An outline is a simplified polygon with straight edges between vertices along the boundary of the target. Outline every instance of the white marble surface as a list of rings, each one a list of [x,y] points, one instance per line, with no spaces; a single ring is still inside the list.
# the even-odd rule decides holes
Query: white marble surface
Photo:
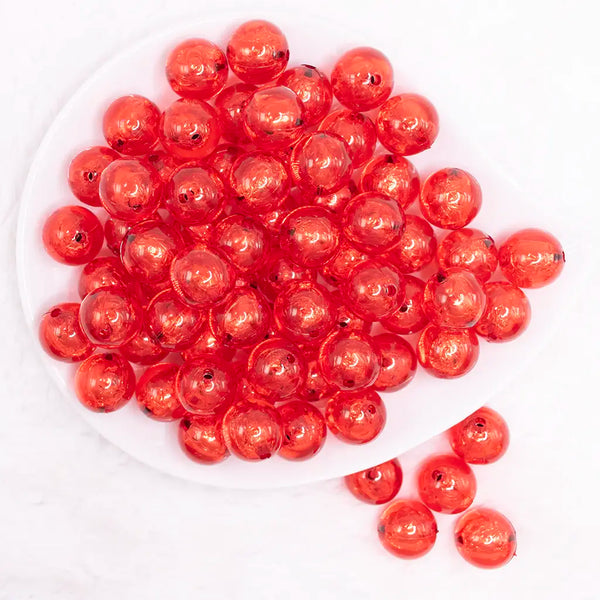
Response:
[[[204,10],[202,1],[141,2],[56,0],[48,4],[31,1],[0,5],[0,51],[4,77],[1,110],[0,249],[5,262],[0,295],[2,403],[0,423],[0,600],[69,599],[217,597],[227,600],[369,598],[597,598],[597,515],[599,450],[597,373],[600,331],[597,299],[600,294],[597,240],[590,235],[600,216],[597,193],[599,67],[593,3],[579,2],[577,11],[565,13],[561,2],[488,3],[462,2],[386,6],[384,1],[361,3],[304,1],[302,9],[333,19],[341,6],[351,9],[356,24],[412,37],[416,54],[421,42],[439,47],[440,85],[453,89],[447,109],[461,115],[478,143],[542,202],[564,207],[565,219],[580,225],[596,261],[563,324],[526,372],[492,402],[510,422],[513,439],[509,454],[496,465],[478,468],[479,501],[509,514],[518,529],[519,555],[505,570],[480,572],[466,565],[451,548],[452,518],[439,517],[439,542],[426,558],[406,564],[381,550],[374,529],[379,509],[358,503],[335,481],[277,491],[248,492],[224,491],[170,478],[137,463],[101,439],[60,397],[32,350],[34,343],[21,318],[14,268],[14,234],[19,195],[29,160],[56,111],[91,70],[130,41]],[[432,449],[443,447],[443,440],[433,440],[402,457],[407,477],[404,494],[410,494],[414,465]],[[249,15],[269,16],[269,6],[298,11],[297,3],[222,1],[224,8],[247,6]]]

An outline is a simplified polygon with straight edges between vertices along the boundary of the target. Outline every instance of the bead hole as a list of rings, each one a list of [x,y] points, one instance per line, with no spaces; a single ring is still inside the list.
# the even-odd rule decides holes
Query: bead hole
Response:
[[[54,318],[58,317],[61,313],[61,310],[57,308],[56,308],[51,311],[50,316]]]
[[[408,306],[405,304],[399,308],[399,312],[404,313],[406,313],[408,310]]]
[[[377,74],[372,74],[370,77],[370,83],[373,85],[380,85],[382,81],[382,79],[381,75]]]
[[[212,371],[211,370],[207,370],[206,372],[205,370],[203,377],[207,380],[212,380],[214,375]]]

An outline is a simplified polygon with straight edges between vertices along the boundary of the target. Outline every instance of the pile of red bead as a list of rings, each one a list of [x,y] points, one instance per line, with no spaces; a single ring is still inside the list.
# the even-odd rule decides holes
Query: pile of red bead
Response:
[[[561,271],[565,256],[556,238],[533,228],[515,233],[498,250],[489,235],[467,227],[481,206],[481,190],[473,175],[456,168],[441,169],[422,182],[407,157],[431,147],[438,133],[438,115],[429,100],[411,93],[392,95],[394,70],[386,57],[373,48],[354,48],[339,58],[328,76],[309,64],[288,69],[289,51],[285,35],[272,23],[251,20],[234,31],[225,51],[205,39],[188,39],[171,50],[166,67],[167,82],[180,97],[162,109],[138,94],[118,98],[107,108],[101,125],[107,145],[87,148],[72,159],[67,177],[74,196],[83,204],[62,207],[48,217],[41,237],[50,256],[66,265],[84,265],[79,282],[80,301],[51,306],[40,320],[41,345],[56,359],[81,363],[74,379],[78,398],[90,410],[109,412],[124,406],[134,394],[145,415],[161,421],[178,421],[181,444],[188,456],[204,464],[220,461],[231,453],[251,461],[278,454],[287,459],[308,459],[322,448],[328,431],[347,443],[362,444],[376,438],[386,423],[386,410],[379,392],[399,389],[411,381],[418,364],[437,377],[457,377],[472,369],[478,357],[478,335],[493,342],[516,338],[527,325],[531,309],[520,287],[537,287],[551,282]],[[437,273],[426,281],[414,275],[425,268]],[[432,226],[451,231],[437,242]],[[491,281],[498,263],[506,280]],[[410,337],[418,333],[415,351]]]

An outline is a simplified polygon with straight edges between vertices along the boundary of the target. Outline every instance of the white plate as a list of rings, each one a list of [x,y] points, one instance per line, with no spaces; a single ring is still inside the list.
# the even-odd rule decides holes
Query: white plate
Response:
[[[454,381],[439,380],[419,371],[413,382],[402,391],[384,395],[388,413],[387,427],[375,441],[363,446],[346,445],[330,436],[323,451],[310,461],[294,463],[277,458],[253,464],[232,458],[213,466],[198,465],[185,457],[177,445],[175,424],[157,423],[145,417],[133,401],[115,414],[98,414],[85,410],[78,402],[71,387],[74,366],[54,361],[40,350],[45,367],[63,391],[66,402],[107,439],[140,461],[176,476],[218,486],[241,488],[281,487],[340,476],[380,463],[443,431],[492,398],[545,345],[562,312],[573,305],[574,273],[584,271],[568,267],[580,259],[581,247],[575,235],[557,217],[547,214],[547,206],[528,198],[487,159],[483,151],[472,147],[455,133],[461,129],[444,110],[444,98],[435,98],[441,121],[441,133],[434,147],[414,160],[422,175],[442,166],[464,167],[477,177],[484,191],[484,207],[473,224],[499,239],[509,230],[524,226],[546,227],[560,237],[566,249],[567,266],[561,279],[551,287],[529,293],[534,315],[529,330],[519,339],[506,345],[481,343],[481,355],[474,372]],[[33,160],[22,197],[17,240],[17,258],[20,290],[27,321],[37,338],[38,317],[56,301],[77,301],[76,282],[79,270],[58,264],[46,255],[41,240],[41,227],[48,214],[61,205],[76,203],[67,186],[66,173],[70,158],[86,146],[103,143],[100,124],[104,108],[113,98],[130,92],[148,96],[164,108],[175,97],[164,78],[163,67],[169,48],[186,37],[205,37],[225,45],[228,34],[241,20],[228,15],[186,24],[144,40],[105,64],[77,91],[55,119]],[[274,20],[284,31],[291,47],[291,65],[303,63],[328,66],[336,55],[351,46],[367,44],[384,48],[394,65],[402,65],[403,55],[395,40],[372,39],[320,21],[282,15]],[[427,89],[410,89],[404,72],[401,90],[427,94]],[[433,80],[437,74],[419,72],[419,81]],[[422,45],[418,52],[428,52]]]

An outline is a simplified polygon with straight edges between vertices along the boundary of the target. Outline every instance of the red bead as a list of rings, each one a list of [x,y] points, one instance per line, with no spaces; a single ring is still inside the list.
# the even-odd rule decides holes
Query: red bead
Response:
[[[146,156],[146,159],[151,166],[157,171],[162,182],[166,184],[177,167],[181,163],[177,159],[167,152],[159,145],[158,147],[155,146],[154,150]]]
[[[357,316],[345,303],[344,299],[339,292],[332,292],[331,297],[333,302],[337,307],[337,312],[335,326],[336,331],[345,333],[354,332],[369,334],[372,328],[372,322],[366,321]]]
[[[396,201],[382,194],[375,192],[364,192],[356,196],[346,204],[343,215],[344,231],[347,238],[358,248],[370,254],[379,254],[390,250],[400,242],[405,225],[405,218],[403,210]]]
[[[403,475],[400,465],[397,459],[393,459],[386,462],[356,473],[346,476],[345,481],[346,485],[352,494],[361,501],[371,504],[384,504],[396,497],[402,485]]]
[[[148,284],[156,284],[169,279],[171,263],[183,244],[177,231],[160,221],[146,221],[133,226],[126,235],[121,246],[121,260],[130,275],[138,281]]]
[[[107,246],[114,254],[119,255],[122,241],[124,237],[131,227],[131,223],[110,217],[106,221],[104,227],[104,234]]]
[[[243,149],[241,147],[229,144],[220,144],[204,161],[204,163],[216,171],[223,182],[228,182],[229,180],[233,165],[236,159],[244,153]]]
[[[169,354],[168,350],[161,347],[146,325],[144,324],[139,332],[128,342],[119,348],[122,355],[131,363],[147,366],[154,365],[163,360]]]
[[[160,421],[170,421],[177,420],[184,416],[185,411],[178,399],[175,388],[175,380],[178,370],[177,365],[166,363],[153,365],[146,369],[137,382],[135,394],[139,406],[148,417]]]
[[[158,127],[160,116],[160,112],[156,105],[145,97],[137,95],[127,95],[119,98],[112,102],[105,112],[103,119],[103,134],[109,146],[120,153],[127,155],[141,155],[151,150],[158,137]]]
[[[94,352],[95,347],[87,338],[79,325],[79,313],[80,305],[76,303],[62,303],[54,306],[41,316],[39,328],[39,338],[42,348],[53,358],[67,362],[78,362],[84,360]]]
[[[318,195],[335,191],[348,183],[352,173],[352,164],[348,147],[342,138],[332,133],[316,131],[308,134],[293,147],[290,162],[291,173],[295,184]]]
[[[303,355],[299,348],[286,340],[279,338],[271,338],[260,343],[254,347],[248,359],[248,379],[257,392],[266,397],[275,398],[285,398],[297,391],[306,378],[306,363]]]
[[[193,38],[185,41],[177,45],[168,56],[166,66],[166,75],[170,86],[177,94],[183,97],[207,100],[212,97],[220,91],[226,83],[228,75],[227,61],[224,52],[211,42],[204,39]]]
[[[236,275],[233,266],[218,252],[205,248],[190,248],[182,251],[173,261],[171,265],[171,281],[175,291],[185,303],[198,308],[208,308],[214,304],[224,301],[227,295],[234,287]]]
[[[503,566],[509,562],[516,553],[516,532],[510,521],[503,515],[497,511],[487,508],[475,508],[462,515],[457,521],[454,534],[456,546],[461,556],[468,562],[475,566],[482,568],[495,568]]]
[[[521,335],[529,324],[531,316],[531,310],[529,302],[525,294],[516,286],[508,282],[487,282],[483,288],[486,298],[486,308],[484,314],[477,323],[475,327],[476,332],[490,342],[502,342],[509,341]]]
[[[325,74],[315,67],[310,65],[303,64],[303,65],[285,71],[278,80],[278,84],[287,87],[296,93],[304,108],[305,120],[306,125],[311,126],[319,123],[327,114],[331,108],[332,100],[332,92],[331,85]]]
[[[178,159],[190,161],[201,159],[211,154],[217,146],[221,133],[219,120],[215,109],[203,100],[199,100],[184,98],[173,102],[163,113],[160,121],[159,136],[162,144],[167,151]]]
[[[386,155],[379,155],[371,159],[363,168],[360,179],[360,191],[365,192],[377,192],[385,195],[394,200],[404,209],[410,205],[419,197],[420,181],[418,173],[414,165],[405,158],[398,155],[388,154]]]
[[[260,273],[261,290],[272,300],[281,292],[288,282],[295,281],[310,280],[314,280],[315,276],[314,272],[306,267],[300,266],[290,260],[290,258],[282,254],[277,253],[270,259]]]
[[[234,162],[230,175],[229,183],[232,190],[234,205],[245,212],[252,213],[264,213],[279,207],[287,197],[290,189],[290,179],[287,169],[281,160],[272,154],[261,152],[250,152],[242,155]]]
[[[185,361],[189,361],[204,355],[216,355],[221,359],[230,362],[233,358],[235,353],[235,349],[223,345],[222,341],[213,334],[207,321],[202,327],[194,345],[189,348],[184,349],[181,353],[182,357]]]
[[[298,395],[303,399],[310,402],[317,402],[324,399],[333,394],[335,390],[324,378],[319,367],[317,357],[307,356],[307,372],[305,382],[298,391]]]
[[[461,229],[470,223],[478,213],[481,207],[482,199],[481,189],[476,179],[464,170],[453,168],[445,168],[430,175],[423,184],[420,197],[420,208],[423,215],[430,223],[443,229]]]
[[[243,125],[245,105],[256,90],[256,86],[242,83],[237,83],[224,88],[215,99],[214,103],[222,128],[222,135],[228,141],[235,144],[240,144],[247,143],[249,139]]]
[[[488,464],[496,461],[504,455],[509,445],[509,429],[504,419],[495,411],[487,407],[483,407],[453,427],[449,431],[449,438],[453,451],[466,462],[472,464]]]
[[[368,256],[364,253],[344,240],[342,240],[339,245],[337,250],[333,257],[322,266],[321,272],[325,279],[332,285],[338,286],[348,279],[352,270],[359,264],[367,260]]]
[[[343,285],[342,290],[347,303],[358,316],[369,321],[378,321],[394,313],[401,305],[405,297],[405,284],[402,276],[395,267],[376,260],[371,259],[361,263],[352,270],[349,280]]]
[[[505,277],[517,286],[527,288],[537,288],[547,285],[556,279],[562,271],[565,261],[565,254],[559,241],[550,233],[537,229],[525,229],[512,234],[499,248],[499,263]]]
[[[369,117],[360,113],[349,110],[337,110],[326,116],[319,126],[319,130],[328,132],[339,136],[347,143],[354,168],[358,168],[364,164],[372,157],[377,141],[377,133],[375,125]]]
[[[112,162],[102,173],[99,190],[102,204],[110,216],[132,223],[141,221],[153,216],[161,203],[162,183],[158,174],[146,161],[133,159],[120,159]]]
[[[75,376],[75,391],[78,398],[85,407],[96,412],[112,412],[124,406],[131,398],[135,389],[135,376],[133,370],[127,361],[117,354],[111,353],[96,354],[85,359],[79,366]]]
[[[223,424],[223,434],[227,447],[232,453],[245,460],[261,460],[269,458],[278,452],[282,444],[282,422],[278,411],[268,402],[257,400],[251,401],[242,399],[232,405],[224,415]]]
[[[451,269],[445,274],[439,273],[431,277],[426,284],[423,297],[423,309],[431,322],[442,327],[459,328],[467,328],[474,327],[484,313],[486,305],[486,295],[474,275],[467,271],[455,269]]]
[[[228,457],[229,453],[225,444],[222,431],[222,417],[214,414],[208,415],[187,415],[179,423],[178,434],[180,445],[184,451],[191,459],[204,464],[218,463]]]
[[[274,314],[275,322],[282,335],[297,343],[313,344],[324,338],[333,329],[336,313],[335,308],[326,289],[312,281],[290,282],[276,298],[274,305]]]
[[[473,368],[479,355],[479,346],[476,334],[472,329],[453,329],[440,327],[430,323],[421,333],[417,345],[417,357],[420,363],[428,372],[437,377],[444,378],[454,378],[464,375]]]
[[[166,184],[165,197],[165,206],[173,218],[184,225],[196,225],[211,222],[218,216],[222,208],[225,192],[223,181],[214,169],[206,168],[195,162],[190,162],[177,167]]]
[[[311,204],[324,207],[328,209],[333,213],[337,215],[341,215],[345,206],[356,193],[357,190],[356,185],[351,179],[347,184],[334,192],[327,194],[318,195],[309,197],[307,202],[303,204]]]
[[[381,391],[396,391],[409,383],[413,378],[415,374],[417,365],[416,355],[411,345],[404,339],[399,336],[392,333],[382,333],[372,338],[377,350],[381,357],[381,369],[379,375],[373,385],[374,389]]]
[[[223,304],[216,308],[211,309],[209,315],[210,327],[216,337],[222,341],[224,345],[239,348],[244,348],[252,346],[263,340],[267,334],[271,325],[271,312],[268,302],[262,293],[250,287],[245,286],[236,288],[230,295]]]
[[[463,461],[452,455],[438,455],[429,458],[419,467],[418,476],[418,489],[421,500],[432,510],[448,514],[455,514],[466,510],[473,502],[477,488],[475,476],[470,467]]]
[[[81,271],[78,284],[78,293],[82,299],[91,292],[101,287],[108,287],[112,286],[127,287],[131,282],[128,274],[119,260],[115,257],[97,257],[88,263]]]
[[[420,502],[412,500],[400,499],[389,505],[383,512],[380,517],[377,529],[381,543],[389,552],[403,559],[412,559],[420,557],[428,553],[434,545],[438,531],[436,521],[430,510]]]
[[[193,346],[205,319],[202,313],[181,301],[177,294],[171,289],[166,289],[159,293],[151,300],[146,309],[146,322],[152,335],[161,347],[168,350],[182,351]]]
[[[324,417],[318,409],[307,402],[299,401],[292,401],[278,408],[282,422],[283,442],[278,454],[289,460],[302,460],[310,458],[320,451],[326,439],[327,428]]]
[[[98,253],[103,243],[103,231],[101,223],[93,213],[81,206],[64,206],[53,212],[47,219],[44,225],[42,233],[43,242],[47,253],[56,261],[69,265],[78,265],[86,263],[93,259]]]
[[[381,320],[382,325],[393,332],[406,335],[418,332],[426,326],[429,320],[423,309],[423,295],[425,284],[423,281],[415,277],[408,275],[404,277],[405,285],[405,299],[398,309],[390,315]]]
[[[291,200],[289,196],[288,196],[281,206],[257,216],[270,234],[275,237],[279,236],[282,222],[292,208]]]
[[[295,263],[307,267],[318,267],[333,256],[338,246],[340,234],[339,228],[332,215],[327,209],[316,206],[304,206],[293,210],[284,219],[281,228],[280,246]]]
[[[244,109],[244,129],[251,142],[260,148],[273,150],[291,146],[301,135],[305,129],[304,116],[304,107],[294,92],[283,86],[266,86],[256,91],[246,103]]]
[[[331,79],[333,91],[336,98],[346,107],[356,111],[365,111],[373,109],[381,105],[389,96],[393,87],[393,71],[392,66],[386,56],[376,49],[368,47],[359,47],[348,51],[339,58],[332,70]]]
[[[119,154],[112,149],[100,146],[95,146],[82,151],[73,158],[69,166],[68,177],[69,186],[72,192],[80,201],[92,206],[100,206],[99,187],[100,176],[105,168],[113,161],[119,158]]]
[[[390,152],[404,156],[414,155],[427,149],[431,146],[437,137],[439,129],[439,121],[437,112],[432,104],[424,97],[413,94],[403,94],[388,99],[381,107],[377,116],[376,124],[378,137],[383,146]]]
[[[390,263],[397,267],[402,273],[412,273],[420,270],[427,266],[434,260],[436,252],[436,240],[434,232],[431,226],[423,218],[413,215],[406,215],[405,220],[405,228],[398,245],[387,254]]]
[[[318,361],[323,376],[327,382],[339,389],[346,390],[358,390],[372,385],[379,375],[381,367],[381,358],[370,336],[356,331],[348,332],[335,332],[326,338],[320,347]]]
[[[339,391],[327,402],[326,411],[326,420],[330,431],[337,437],[345,442],[355,444],[362,444],[373,440],[382,430],[386,421],[386,412],[385,407],[379,395],[372,389],[345,391]]]
[[[251,20],[240,25],[232,35],[227,46],[227,57],[231,70],[244,82],[256,84],[261,84],[274,80],[284,72],[289,59],[289,51],[287,41],[280,29],[270,22],[262,20]]]

